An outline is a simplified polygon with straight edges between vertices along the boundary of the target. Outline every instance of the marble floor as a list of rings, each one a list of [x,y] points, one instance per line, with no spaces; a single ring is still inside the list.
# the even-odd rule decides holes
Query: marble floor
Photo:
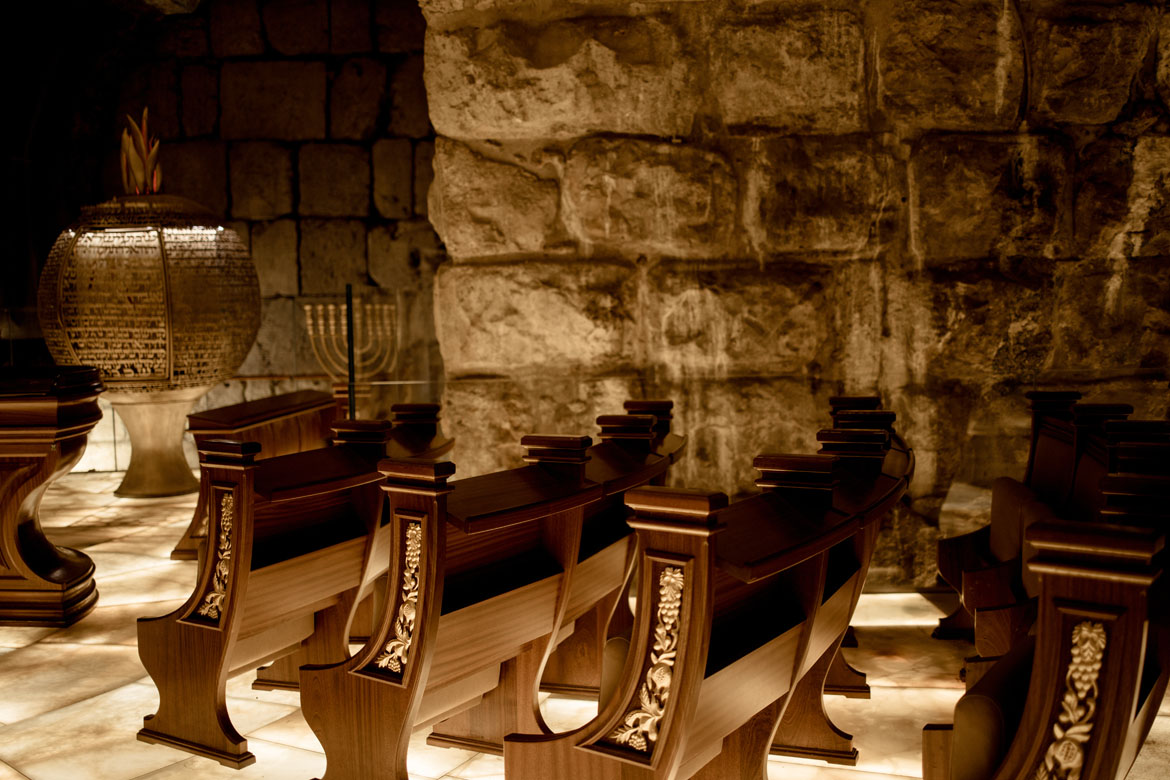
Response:
[[[72,628],[0,628],[0,780],[111,780],[187,778],[302,780],[321,775],[326,759],[301,714],[296,693],[252,691],[249,674],[228,682],[228,710],[258,761],[240,772],[169,748],[144,744],[134,738],[143,716],[157,709],[157,693],[137,658],[135,618],[165,614],[181,603],[194,585],[194,563],[170,561],[169,552],[191,516],[195,497],[142,500],[114,498],[112,492],[121,474],[75,472],[59,481],[45,497],[41,520],[54,543],[84,550],[96,563],[100,601],[94,612]],[[947,721],[963,686],[955,675],[970,644],[930,640],[930,628],[949,606],[914,594],[874,594],[864,596],[853,620],[860,648],[845,651],[850,662],[870,676],[871,699],[827,698],[827,709],[838,726],[854,734],[860,757],[856,767],[835,767],[812,761],[769,761],[770,780],[888,780],[921,776],[920,729],[927,722]],[[501,758],[426,746],[424,733],[413,738],[407,763],[413,780],[485,780],[504,777]],[[1162,780],[1170,766],[1170,699],[1162,707],[1159,720],[1130,776],[1131,780]],[[596,707],[590,703],[550,696],[542,705],[552,726],[566,729],[590,718]]]

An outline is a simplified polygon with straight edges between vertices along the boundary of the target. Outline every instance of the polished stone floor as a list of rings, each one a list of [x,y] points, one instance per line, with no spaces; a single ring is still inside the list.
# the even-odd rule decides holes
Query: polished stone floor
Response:
[[[238,772],[169,748],[144,744],[134,738],[143,716],[157,709],[157,693],[137,658],[135,618],[165,614],[180,604],[194,585],[194,563],[169,561],[169,552],[192,514],[194,496],[149,500],[119,499],[111,495],[120,474],[71,474],[45,496],[41,521],[54,542],[83,550],[95,560],[100,601],[93,613],[70,629],[0,628],[0,780],[129,780],[133,778],[218,778],[300,780],[320,776],[326,764],[318,743],[302,717],[295,693],[252,691],[250,675],[229,681],[227,703],[234,722],[248,739],[257,764]],[[944,608],[916,594],[865,595],[853,620],[860,648],[845,651],[852,664],[869,674],[871,699],[827,698],[827,708],[837,725],[854,734],[860,757],[857,767],[843,768],[810,761],[769,761],[771,780],[883,780],[921,776],[920,730],[924,723],[949,721],[954,702],[963,690],[956,674],[969,644],[931,640],[928,633]],[[501,758],[427,746],[421,733],[413,739],[407,765],[415,780],[484,780],[504,777]],[[1170,766],[1170,699],[1130,776],[1131,780],[1162,780]],[[587,720],[596,708],[589,703],[554,697],[543,702],[547,718],[554,727],[567,728]]]

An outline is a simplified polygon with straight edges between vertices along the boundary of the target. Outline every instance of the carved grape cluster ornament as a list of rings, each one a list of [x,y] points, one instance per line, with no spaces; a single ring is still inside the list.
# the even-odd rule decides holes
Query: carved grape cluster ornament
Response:
[[[1053,726],[1054,739],[1035,775],[1035,780],[1079,780],[1084,764],[1085,750],[1091,735],[1098,694],[1098,678],[1102,665],[1106,639],[1105,627],[1101,624],[1083,620],[1073,628],[1071,658],[1066,677],[1066,690],[1061,703],[1061,712]]]
[[[387,669],[401,673],[408,662],[415,624],[419,587],[419,572],[421,556],[422,528],[421,523],[413,522],[407,525],[401,600],[395,622],[395,637],[388,641],[382,653],[374,659],[374,663],[378,668]]]
[[[226,492],[222,498],[220,512],[220,523],[217,556],[211,590],[205,597],[204,602],[198,609],[198,614],[207,617],[218,620],[220,616],[230,575],[232,547],[232,534],[234,515],[234,499],[232,494]]]
[[[653,645],[645,678],[639,692],[639,707],[630,710],[623,719],[623,724],[610,734],[609,739],[648,754],[658,738],[658,725],[664,714],[669,697],[673,671],[677,653],[681,596],[685,578],[679,567],[664,567],[659,578],[659,601]]]

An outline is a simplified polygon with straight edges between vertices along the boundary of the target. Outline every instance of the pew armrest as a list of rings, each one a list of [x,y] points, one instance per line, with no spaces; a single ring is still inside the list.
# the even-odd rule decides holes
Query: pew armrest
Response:
[[[1035,645],[1033,641],[1025,641],[994,664],[958,702],[955,709],[950,780],[986,780],[994,775],[1011,744],[1019,725],[1028,691]]]
[[[953,724],[927,724],[922,731],[923,780],[949,780],[950,774],[950,764],[953,740]]]

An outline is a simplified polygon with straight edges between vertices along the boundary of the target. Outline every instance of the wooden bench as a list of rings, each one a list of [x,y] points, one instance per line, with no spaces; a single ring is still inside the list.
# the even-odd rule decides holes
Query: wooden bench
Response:
[[[766,778],[766,757],[773,742],[788,742],[786,709],[809,699],[794,692],[811,677],[819,710],[820,682],[814,678],[826,669],[846,630],[859,593],[880,517],[905,493],[914,459],[900,438],[885,431],[836,429],[820,433],[822,453],[816,456],[764,455],[755,460],[764,492],[729,505],[725,494],[654,486],[629,492],[625,501],[634,510],[641,572],[635,630],[617,690],[592,722],[563,736],[512,734],[505,741],[505,772],[508,779],[585,778],[589,780],[646,780],[650,778],[742,780]]]
[[[381,474],[375,468],[392,437],[391,423],[376,421],[337,422],[337,445],[258,461],[259,444],[227,440],[206,440],[200,453],[202,478],[212,512],[209,528],[214,545],[202,561],[196,589],[185,604],[167,616],[138,620],[139,655],[161,695],[158,713],[146,717],[139,740],[173,746],[240,769],[256,760],[229,718],[225,704],[226,679],[274,659],[295,653],[297,664],[337,662],[348,657],[347,627],[359,595],[385,568],[390,531],[382,522]]]
[[[188,415],[188,432],[193,436],[197,449],[210,439],[226,439],[255,442],[262,446],[257,457],[269,458],[326,446],[332,435],[331,426],[337,417],[333,394],[315,391],[298,391],[222,407]],[[208,498],[201,488],[192,521],[170,555],[176,560],[196,560],[206,539],[208,511]]]
[[[413,727],[435,724],[431,742],[500,753],[504,735],[516,730],[547,731],[539,714],[538,689],[542,669],[558,640],[601,600],[616,601],[630,570],[630,533],[619,497],[625,490],[661,477],[682,442],[654,432],[655,417],[632,415],[600,418],[604,441],[591,447],[589,437],[524,436],[528,466],[448,483],[454,466],[388,459],[382,463],[391,516],[391,582],[395,587],[377,635],[346,663],[302,668],[302,709],[328,756],[326,778],[406,779],[406,750]]]
[[[96,401],[103,388],[97,369],[86,367],[51,367],[43,369],[0,369],[0,625],[33,626],[69,626],[91,612],[97,601],[93,561],[82,552],[53,545],[41,528],[39,510],[42,497],[53,481],[73,468],[85,450],[88,434],[102,417]]]
[[[954,724],[928,725],[923,734],[924,780],[1001,780],[1078,777],[1082,780],[1114,780],[1125,775],[1136,757],[1162,702],[1170,669],[1170,593],[1165,576],[1165,535],[1170,523],[1170,422],[1104,424],[1107,473],[1097,479],[1093,497],[1086,494],[1088,479],[1083,480],[1080,511],[1067,509],[1027,528],[1027,541],[1036,553],[1026,564],[1040,582],[1039,613],[1034,637],[1019,642],[997,661],[956,705]],[[1095,518],[1086,519],[1087,507],[1093,507]]]

